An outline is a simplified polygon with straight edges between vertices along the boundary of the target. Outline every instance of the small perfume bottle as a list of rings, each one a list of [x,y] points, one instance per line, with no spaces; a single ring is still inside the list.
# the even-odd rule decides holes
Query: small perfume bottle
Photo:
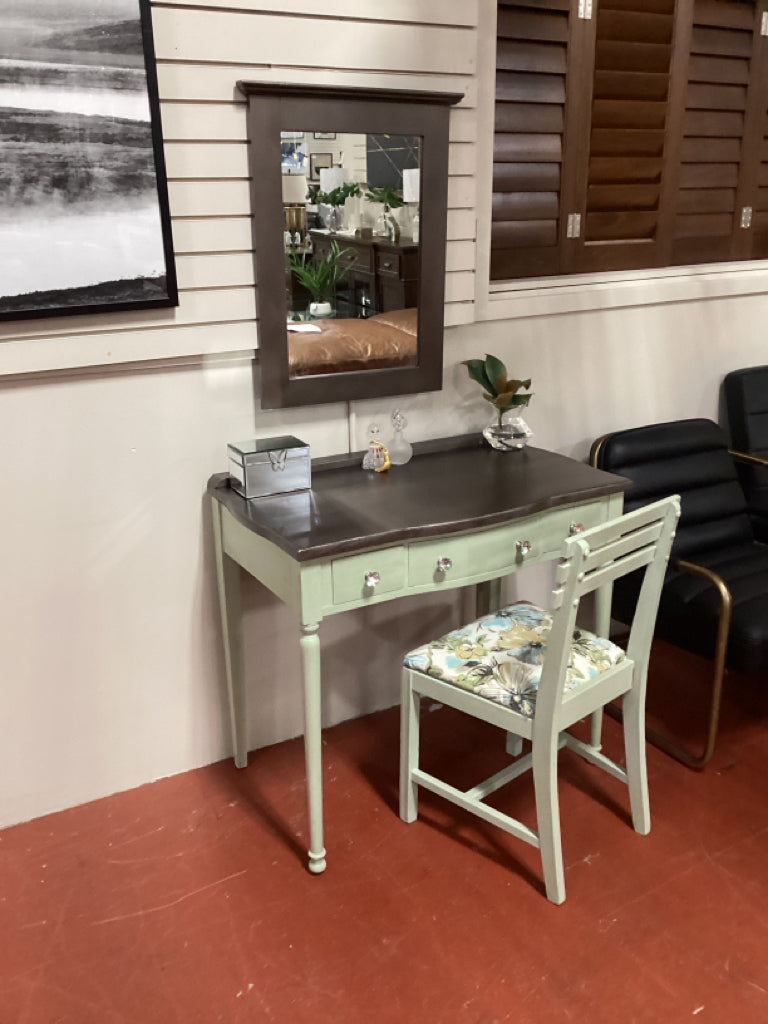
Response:
[[[390,467],[391,463],[388,448],[380,439],[380,432],[378,424],[374,423],[369,425],[368,432],[369,439],[368,444],[368,448],[363,457],[362,464],[362,469],[378,472],[386,471]]]
[[[403,433],[408,421],[398,408],[392,412],[391,420],[394,432],[393,437],[389,445],[389,454],[392,465],[403,465],[411,460],[413,452],[412,446],[405,438]]]

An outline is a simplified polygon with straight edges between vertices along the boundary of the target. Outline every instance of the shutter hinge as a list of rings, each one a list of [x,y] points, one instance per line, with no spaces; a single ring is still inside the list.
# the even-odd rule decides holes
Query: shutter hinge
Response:
[[[581,214],[575,213],[577,214],[569,214],[567,220],[567,238],[579,238],[581,234]]]
[[[752,206],[746,206],[741,209],[740,227],[745,229],[751,226],[753,210]]]
[[[768,12],[763,12],[761,20],[761,27],[760,34],[764,36],[768,36]]]
[[[589,20],[592,18],[592,11],[593,7],[592,0],[579,0],[578,9],[578,17],[582,19]]]

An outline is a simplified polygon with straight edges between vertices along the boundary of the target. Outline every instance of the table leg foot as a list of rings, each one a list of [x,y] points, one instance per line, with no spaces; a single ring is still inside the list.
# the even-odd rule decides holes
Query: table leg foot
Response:
[[[308,852],[308,870],[313,874],[320,874],[324,872],[326,868],[326,852],[324,848],[318,853]]]

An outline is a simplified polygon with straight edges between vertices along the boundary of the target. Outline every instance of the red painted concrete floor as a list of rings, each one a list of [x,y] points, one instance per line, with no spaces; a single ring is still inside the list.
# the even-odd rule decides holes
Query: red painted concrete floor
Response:
[[[254,753],[247,771],[217,764],[0,832],[0,1024],[242,1024],[250,1022],[382,1024],[386,1022],[547,1024],[551,1022],[768,1022],[768,717],[756,680],[731,679],[718,752],[706,772],[696,774],[651,747],[649,759],[653,830],[647,838],[635,835],[628,823],[624,788],[566,751],[560,761],[567,901],[557,908],[543,898],[537,851],[425,794],[419,822],[406,827],[396,814],[398,721],[396,708],[327,730],[324,750],[328,871],[315,878],[304,869],[305,823],[302,746],[297,740]],[[456,781],[490,769],[503,758],[503,737],[446,709],[425,710],[425,758],[448,765]],[[654,659],[654,704],[680,709],[686,704],[681,684],[702,691],[708,666],[658,647]],[[532,821],[529,783],[522,779],[497,799]],[[618,725],[606,722],[606,749],[616,750]]]

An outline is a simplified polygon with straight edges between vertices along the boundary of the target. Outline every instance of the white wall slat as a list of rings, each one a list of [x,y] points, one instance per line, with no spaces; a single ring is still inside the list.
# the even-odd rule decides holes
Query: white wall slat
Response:
[[[181,326],[211,323],[219,324],[243,320],[254,320],[256,316],[256,296],[254,287],[235,288],[180,292],[178,307],[139,310],[125,313],[111,313],[73,316],[27,321],[0,323],[0,343],[19,337],[72,337],[92,334],[108,336],[127,331],[155,328],[172,329]],[[5,349],[4,344],[0,344],[0,359]]]
[[[442,73],[422,74],[415,72],[398,72],[371,73],[360,70],[335,70],[275,65],[256,65],[220,66],[213,64],[161,62],[157,66],[159,92],[163,100],[172,100],[233,103],[244,103],[242,94],[236,88],[236,81],[291,82],[297,84],[326,85],[342,85],[358,87],[393,88],[448,92],[463,94],[460,106],[472,108],[476,106],[477,96],[476,79],[467,75]]]
[[[174,220],[172,227],[176,255],[185,254],[246,251],[252,249],[252,225],[250,215],[232,217],[188,218]]]
[[[421,24],[476,26],[478,19],[478,0],[440,0],[439,6],[430,0],[387,0],[387,4],[378,4],[367,7],[356,0],[291,0],[290,17],[318,16],[360,21],[370,19],[377,21],[399,21]],[[260,13],[265,12],[285,13],[285,0],[238,0],[237,6],[242,10],[249,10]],[[181,5],[185,7],[232,8],[233,0],[163,0],[163,6]]]
[[[342,22],[334,25],[309,18],[287,18],[274,15],[192,9],[177,10],[160,7],[153,9],[153,26],[157,60],[180,60],[234,64],[241,63],[294,64],[298,54],[304,66],[314,64],[326,68],[358,69],[363,62],[366,70],[472,74],[476,66],[473,29],[376,22]]]
[[[94,366],[115,365],[213,353],[246,352],[257,348],[257,326],[252,320],[232,323],[219,323],[213,328],[205,324],[186,325],[172,330],[166,327],[144,330],[133,327],[115,334],[94,333],[68,335],[65,340],[60,337],[30,337],[17,341],[8,341],[0,345],[0,377]]]

